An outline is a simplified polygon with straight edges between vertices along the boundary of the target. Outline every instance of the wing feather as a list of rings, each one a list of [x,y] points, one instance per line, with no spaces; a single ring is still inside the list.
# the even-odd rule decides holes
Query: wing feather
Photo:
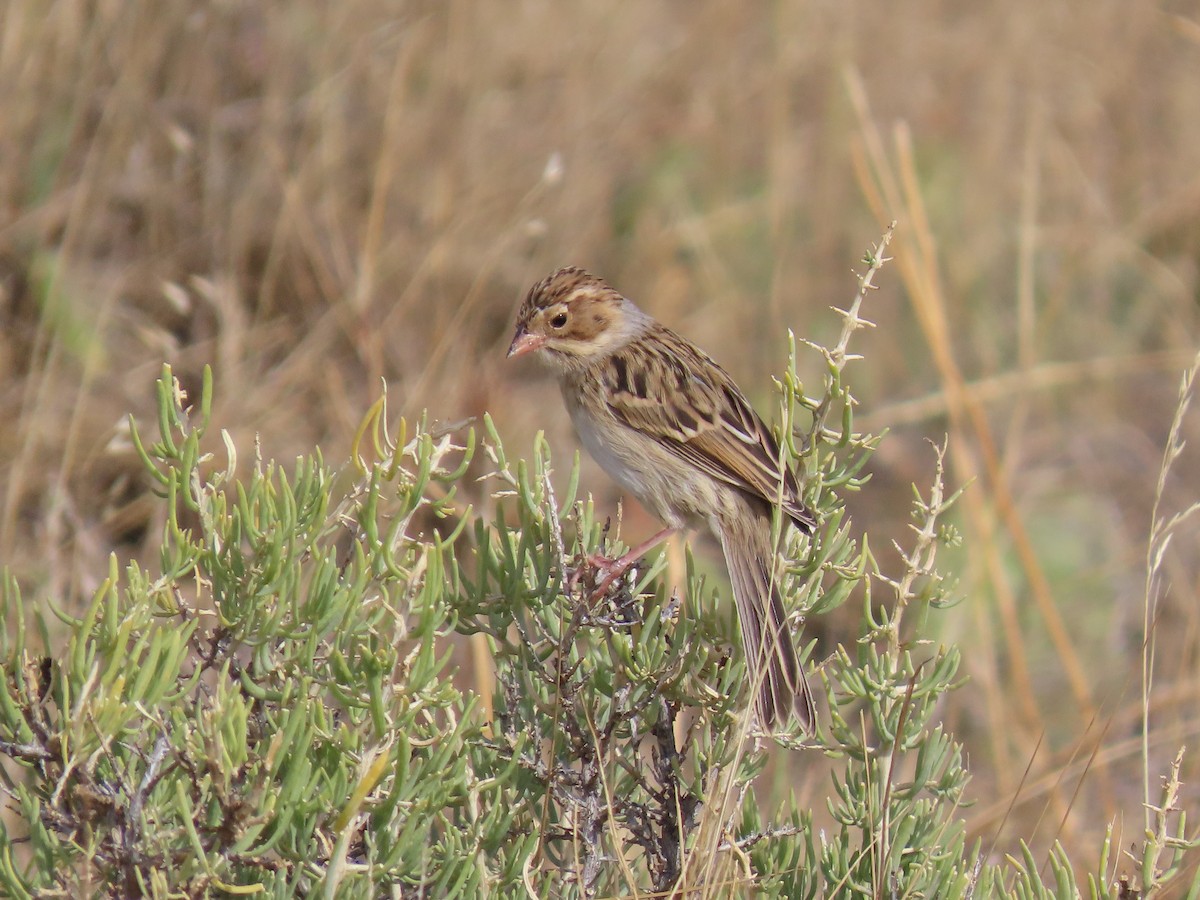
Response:
[[[614,355],[605,370],[608,382],[607,401],[614,416],[626,426],[656,438],[663,446],[711,476],[781,508],[801,528],[809,532],[816,523],[803,504],[795,475],[782,461],[778,442],[727,373],[696,347],[661,326],[645,339],[634,342]]]

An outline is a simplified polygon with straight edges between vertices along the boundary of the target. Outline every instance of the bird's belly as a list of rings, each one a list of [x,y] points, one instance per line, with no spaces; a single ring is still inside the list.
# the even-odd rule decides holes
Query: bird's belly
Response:
[[[602,425],[575,404],[569,404],[571,417],[582,445],[597,463],[620,485],[666,524],[678,529],[706,522],[720,499],[711,480],[663,447],[654,439],[614,421]]]

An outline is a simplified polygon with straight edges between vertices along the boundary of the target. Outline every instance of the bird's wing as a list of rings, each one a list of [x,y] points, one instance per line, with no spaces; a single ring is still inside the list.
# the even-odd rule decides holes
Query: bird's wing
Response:
[[[696,347],[663,327],[652,332],[652,341],[643,339],[612,355],[605,368],[606,400],[614,416],[627,426],[657,439],[663,446],[711,476],[781,508],[805,531],[811,530],[816,522],[803,504],[795,475],[782,461],[777,440],[726,372]]]

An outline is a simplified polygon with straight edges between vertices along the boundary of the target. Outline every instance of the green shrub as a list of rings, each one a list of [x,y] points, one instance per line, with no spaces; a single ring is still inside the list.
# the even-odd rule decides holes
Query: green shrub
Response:
[[[950,597],[934,563],[938,546],[953,540],[938,448],[932,489],[914,503],[914,538],[900,572],[885,576],[847,527],[839,496],[862,486],[862,468],[879,439],[852,433],[853,399],[842,380],[861,291],[836,349],[824,352],[828,374],[819,398],[806,397],[791,365],[779,385],[781,434],[823,525],[815,536],[781,535],[786,595],[799,616],[817,616],[853,597],[863,608],[861,637],[820,664],[818,674],[831,700],[817,736],[750,734],[744,664],[729,647],[732,617],[688,560],[686,590],[670,591],[653,560],[601,597],[588,586],[587,559],[613,547],[606,522],[578,494],[575,468],[555,492],[550,449],[540,440],[529,460],[510,460],[487,417],[483,433],[401,423],[391,436],[383,397],[367,415],[351,462],[337,475],[316,455],[290,469],[256,459],[248,478],[237,478],[236,448],[224,433],[224,467],[212,453],[209,374],[194,407],[166,368],[159,383],[159,441],[147,445],[136,424],[130,433],[166,510],[160,564],[154,573],[115,561],[82,618],[40,602],[30,614],[39,640],[28,641],[25,607],[11,578],[4,583],[0,748],[9,815],[0,834],[0,884],[10,897],[194,897],[251,894],[279,897],[680,896],[848,897],[1077,896],[1072,867],[1057,850],[1045,883],[1032,856],[996,865],[967,843],[961,818],[968,778],[960,747],[938,722],[938,700],[957,683],[958,652],[923,641],[913,624]],[[776,754],[834,758],[825,831],[792,799],[765,813],[750,787],[767,763],[768,745]],[[481,691],[457,687],[450,665],[456,634],[487,643],[495,678]],[[459,503],[456,488],[483,467],[496,504],[486,517]],[[1186,845],[1164,830],[1156,846],[1171,862],[1143,877],[1148,886],[1181,866]],[[1104,856],[1088,887],[1095,896],[1118,896]],[[864,284],[882,263],[880,245]]]

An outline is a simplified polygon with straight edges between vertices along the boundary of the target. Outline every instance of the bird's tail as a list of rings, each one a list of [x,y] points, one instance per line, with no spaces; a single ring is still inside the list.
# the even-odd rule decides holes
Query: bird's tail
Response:
[[[761,725],[768,730],[777,724],[785,725],[793,710],[805,731],[811,731],[815,720],[815,707],[812,695],[799,662],[783,606],[775,572],[776,554],[772,546],[770,520],[761,516],[739,515],[721,523],[719,534],[733,589],[752,686],[756,693],[756,711]]]

